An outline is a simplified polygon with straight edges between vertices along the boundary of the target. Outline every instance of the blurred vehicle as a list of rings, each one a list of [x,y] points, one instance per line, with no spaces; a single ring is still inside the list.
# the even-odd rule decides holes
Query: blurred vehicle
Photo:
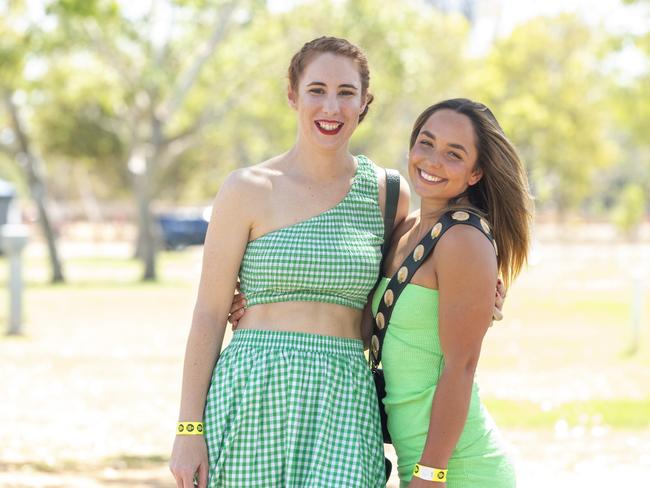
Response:
[[[191,245],[201,245],[204,243],[210,216],[211,208],[194,209],[178,210],[158,214],[157,219],[160,229],[160,236],[165,249],[170,250],[180,250]]]

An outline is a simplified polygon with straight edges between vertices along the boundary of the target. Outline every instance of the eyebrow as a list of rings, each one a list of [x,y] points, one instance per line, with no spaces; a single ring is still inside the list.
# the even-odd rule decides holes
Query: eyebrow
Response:
[[[359,90],[357,89],[359,88],[354,85],[350,84],[341,84],[340,83],[339,88],[350,88],[355,90]],[[325,82],[315,81],[310,83],[306,86],[326,86]]]
[[[456,148],[463,151],[467,155],[469,156],[468,152],[465,148],[465,147],[459,144],[451,143],[447,144],[451,147]],[[430,132],[426,130],[422,130],[421,133],[426,136],[436,141],[436,137]]]

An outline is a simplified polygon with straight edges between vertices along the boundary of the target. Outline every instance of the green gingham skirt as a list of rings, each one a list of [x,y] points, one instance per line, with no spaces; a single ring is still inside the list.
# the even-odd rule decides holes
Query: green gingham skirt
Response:
[[[385,472],[383,448],[375,389],[360,340],[303,333],[251,330],[238,330],[222,354],[214,370],[205,408],[204,423],[209,455],[209,488],[281,487],[286,488],[377,488],[385,486]]]

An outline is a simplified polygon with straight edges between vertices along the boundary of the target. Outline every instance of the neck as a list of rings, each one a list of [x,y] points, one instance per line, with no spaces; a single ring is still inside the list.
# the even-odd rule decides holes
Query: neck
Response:
[[[307,176],[319,179],[335,178],[339,177],[342,173],[348,173],[355,165],[354,158],[348,149],[348,145],[332,150],[328,150],[316,149],[312,146],[307,145],[298,140],[294,146],[287,153],[288,159],[293,166],[298,169]]]
[[[424,227],[431,227],[449,207],[451,200],[428,200],[422,199],[420,207],[420,225]],[[454,203],[463,206],[470,206],[470,203],[467,197],[463,197]]]

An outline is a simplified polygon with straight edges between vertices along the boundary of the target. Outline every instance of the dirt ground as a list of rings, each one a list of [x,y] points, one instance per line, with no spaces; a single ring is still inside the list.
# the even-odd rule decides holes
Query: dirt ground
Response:
[[[43,269],[27,269],[25,336],[0,338],[0,488],[106,487],[119,488],[173,488],[174,484],[166,466],[177,413],[183,349],[192,309],[200,261],[198,249],[168,258],[161,285],[131,284],[131,267],[120,272],[114,264],[92,261],[69,267],[74,284],[57,288],[42,283]],[[628,287],[638,272],[650,277],[650,245],[633,246],[625,252],[603,244],[572,246],[539,245],[532,265],[509,295],[505,323],[490,330],[479,371],[483,398],[527,399],[543,405],[598,398],[644,399],[650,394],[650,356],[646,353],[633,359],[622,358],[620,352],[628,339]],[[519,486],[525,488],[599,488],[647,486],[650,475],[650,427],[613,428],[605,424],[558,421],[550,428],[503,428],[504,435],[511,443],[518,468]],[[647,308],[641,330],[643,341],[649,336]],[[628,277],[616,269],[628,262],[635,264]],[[0,290],[0,305],[8,298]],[[4,282],[3,271],[0,265],[0,283]],[[394,478],[388,486],[398,487]]]

